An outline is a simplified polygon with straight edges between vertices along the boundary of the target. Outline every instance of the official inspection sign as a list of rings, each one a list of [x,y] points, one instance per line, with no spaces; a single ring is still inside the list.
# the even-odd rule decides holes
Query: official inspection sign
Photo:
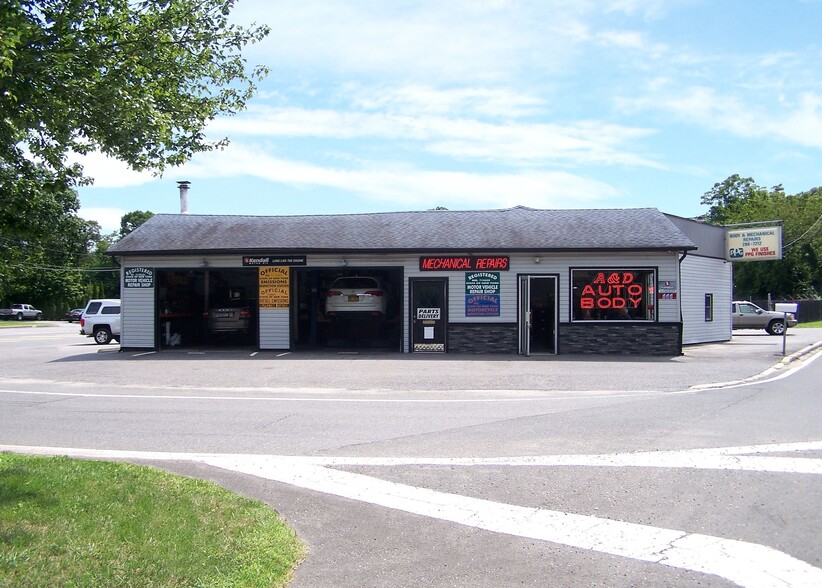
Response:
[[[288,309],[290,298],[290,267],[259,267],[259,305],[261,309]]]

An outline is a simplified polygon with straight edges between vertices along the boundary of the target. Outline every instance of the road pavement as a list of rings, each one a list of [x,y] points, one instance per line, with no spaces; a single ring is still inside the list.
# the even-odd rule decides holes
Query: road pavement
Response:
[[[676,358],[595,357],[413,356],[367,352],[256,353],[252,350],[133,353],[66,337],[71,332],[62,326],[0,332],[0,346],[6,359],[0,374],[0,444],[70,454],[134,461],[204,478],[265,502],[279,511],[309,545],[309,556],[296,572],[293,586],[727,586],[822,585],[822,432],[818,350],[822,330],[791,329],[782,357],[782,339],[757,332],[736,332],[732,342],[689,347]]]

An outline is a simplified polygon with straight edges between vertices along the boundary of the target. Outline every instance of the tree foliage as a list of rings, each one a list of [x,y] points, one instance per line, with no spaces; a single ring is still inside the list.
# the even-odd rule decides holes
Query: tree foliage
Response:
[[[155,215],[154,213],[149,211],[136,210],[126,214],[121,217],[120,229],[118,235],[118,239],[122,239],[148,220]]]
[[[33,163],[25,180],[6,181],[8,176],[14,174],[14,170],[0,161],[0,182],[7,187],[0,199],[0,246],[4,250],[0,260],[0,301],[7,303],[30,303],[44,307],[48,302],[74,300],[82,293],[82,276],[72,269],[82,264],[95,237],[87,222],[76,215],[78,201],[76,192],[59,182],[52,181],[50,171]]]
[[[132,169],[162,171],[168,166],[180,165],[194,154],[222,147],[227,139],[208,141],[203,133],[206,123],[220,114],[233,114],[243,109],[255,91],[255,82],[266,73],[265,67],[248,68],[241,50],[268,35],[267,27],[233,25],[228,21],[235,0],[3,0],[0,4],[0,246],[5,250],[0,262],[0,302],[25,302],[42,306],[72,304],[111,288],[111,278],[88,279],[83,271],[112,261],[102,255],[109,244],[134,228],[151,213],[136,211],[124,218],[119,234],[101,236],[99,227],[78,217],[79,201],[74,188],[93,179],[83,177],[82,168],[71,161],[75,154],[99,152],[126,162]]]
[[[98,151],[121,160],[137,170],[152,169],[161,171],[168,165],[182,164],[195,153],[221,147],[226,141],[207,142],[202,131],[206,123],[220,113],[233,114],[242,109],[255,90],[255,80],[266,72],[260,67],[248,72],[240,51],[249,43],[262,39],[269,32],[266,27],[243,28],[227,21],[235,0],[106,0],[5,0],[0,15],[0,159],[23,175],[31,158],[41,162],[57,181],[79,181],[81,170],[66,163],[70,152],[82,154]]]
[[[781,184],[768,189],[758,185],[753,179],[734,175],[719,183],[703,195],[701,202],[711,207],[705,217],[710,223],[727,225],[780,220],[783,228],[783,260],[772,261],[736,263],[734,267],[734,290],[737,297],[764,299],[769,295],[783,299],[806,298],[819,298],[822,293],[822,188],[816,188],[794,195],[786,195]]]

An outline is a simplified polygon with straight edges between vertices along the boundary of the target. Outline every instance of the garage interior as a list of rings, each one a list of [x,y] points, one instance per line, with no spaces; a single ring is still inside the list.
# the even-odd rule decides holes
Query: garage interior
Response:
[[[296,320],[292,320],[292,339],[297,349],[369,349],[402,350],[402,318],[403,268],[292,268],[292,309],[296,309]],[[341,315],[333,319],[325,316],[325,296],[335,279],[350,276],[367,276],[377,278],[382,282],[387,300],[386,316],[382,317],[367,317],[359,316],[348,318]]]
[[[320,268],[292,267],[291,272],[291,347],[296,350],[329,349],[380,349],[402,352],[402,316],[403,268]],[[258,268],[229,269],[204,268],[193,270],[157,270],[157,301],[160,349],[224,348],[259,348],[259,330]],[[382,282],[387,298],[386,316],[382,317],[353,316],[330,319],[325,315],[325,300],[327,291],[335,279],[344,276],[369,276],[377,278]],[[229,315],[237,319],[221,318]]]

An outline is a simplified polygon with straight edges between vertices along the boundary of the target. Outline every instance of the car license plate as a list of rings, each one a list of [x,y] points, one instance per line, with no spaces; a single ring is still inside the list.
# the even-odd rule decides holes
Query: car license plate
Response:
[[[233,312],[219,312],[215,314],[217,318],[229,318],[233,316]]]
[[[349,295],[348,297],[348,301],[351,302],[358,302],[359,300],[359,296],[357,295]]]

